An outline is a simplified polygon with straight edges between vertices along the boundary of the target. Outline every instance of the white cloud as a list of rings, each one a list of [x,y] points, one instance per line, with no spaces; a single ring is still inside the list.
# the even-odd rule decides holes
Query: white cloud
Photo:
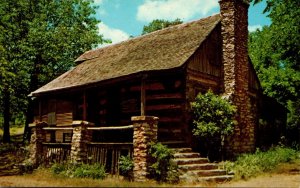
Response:
[[[107,15],[107,13],[105,9],[103,9],[103,6],[101,5],[103,5],[105,0],[94,0],[94,5],[99,6],[96,10],[96,11],[99,15],[103,16]]]
[[[112,42],[112,44],[120,42],[128,39],[129,37],[129,35],[125,32],[121,30],[113,28],[111,28],[103,23],[102,21],[99,25],[98,23],[99,34],[104,35],[102,36],[106,39],[110,39]],[[102,46],[100,47],[106,46],[111,44],[104,44],[99,46]]]
[[[94,0],[94,4],[99,5],[100,5],[105,1],[103,0]]]
[[[218,0],[165,0],[161,1],[157,0],[146,0],[143,4],[138,7],[137,19],[140,21],[149,22],[153,20],[154,19],[162,19],[173,20],[177,18],[179,18],[185,20],[191,19],[193,17],[197,15],[201,15],[203,16],[207,15],[208,12],[219,6],[218,4]]]
[[[248,30],[249,32],[253,32],[257,30],[257,29],[262,30],[262,25],[250,25],[249,27],[248,25]]]

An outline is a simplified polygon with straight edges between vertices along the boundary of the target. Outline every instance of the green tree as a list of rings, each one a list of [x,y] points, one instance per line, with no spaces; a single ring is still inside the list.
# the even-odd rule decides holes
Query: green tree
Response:
[[[66,71],[74,65],[74,59],[84,52],[106,41],[103,37],[98,35],[98,29],[97,24],[100,22],[94,16],[96,7],[92,5],[93,1],[89,0],[30,0],[26,1],[12,0],[8,1],[4,0],[0,0],[0,26],[2,29],[0,32],[0,42],[4,49],[4,57],[8,65],[8,69],[3,72],[12,72],[16,75],[13,79],[5,81],[9,87],[2,88],[1,91],[6,97],[2,97],[2,111],[4,114],[4,127],[9,126],[9,122],[12,114],[17,113],[26,113],[26,125],[32,121],[33,117],[32,111],[33,107],[31,99],[27,97],[29,93]],[[5,139],[4,142],[9,142],[9,139]]]
[[[219,153],[211,153],[214,152],[211,148],[217,149],[215,148],[220,148],[219,152],[220,150],[223,155],[222,147],[223,148],[225,137],[233,133],[235,122],[234,118],[236,111],[236,107],[226,100],[221,97],[216,95],[210,90],[204,94],[199,93],[194,101],[191,105],[193,114],[193,126],[194,124],[193,133],[194,135],[199,138],[200,141],[207,143],[208,157],[214,157],[214,155]]]
[[[179,18],[175,19],[174,21],[170,21],[161,19],[156,19],[152,21],[152,22],[147,25],[143,27],[142,35],[153,32],[159,30],[160,30],[167,27],[172,26],[183,23]]]
[[[299,65],[300,59],[300,24],[299,20],[300,14],[300,1],[288,0],[267,0],[267,6],[264,11],[272,21],[271,26],[266,26],[260,31],[250,33],[249,42],[249,53],[256,70],[265,94],[276,99],[289,110],[288,119],[288,128],[292,128],[296,131],[297,127],[300,128],[299,116],[300,106],[300,63]],[[254,3],[258,3],[263,0],[254,0]]]

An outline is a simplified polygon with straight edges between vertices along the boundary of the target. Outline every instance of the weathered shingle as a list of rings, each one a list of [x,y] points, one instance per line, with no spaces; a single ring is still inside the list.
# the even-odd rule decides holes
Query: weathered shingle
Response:
[[[117,44],[86,52],[77,59],[76,62],[80,63],[73,69],[65,73],[37,90],[32,93],[34,95],[41,93],[77,87],[95,83],[114,78],[125,76],[143,71],[162,70],[170,69],[182,66],[201,44],[220,21],[221,17],[217,14],[206,18],[191,22],[178,25],[125,41]]]

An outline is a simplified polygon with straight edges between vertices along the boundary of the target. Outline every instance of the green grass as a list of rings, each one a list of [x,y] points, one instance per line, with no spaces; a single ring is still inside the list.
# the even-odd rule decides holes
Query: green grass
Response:
[[[24,126],[12,126],[11,128],[10,126],[10,131],[11,141],[14,142],[18,142],[22,141],[24,130]],[[3,135],[3,128],[0,128],[0,142],[2,141]]]
[[[249,178],[258,176],[258,175],[266,172],[270,172],[276,168],[280,163],[284,163],[299,159],[300,157],[300,152],[286,147],[283,147],[277,146],[265,152],[258,150],[253,154],[244,154],[238,157],[236,161],[233,162],[229,161],[224,162],[224,166],[227,171],[232,171],[235,175],[235,179],[249,179]]]
[[[105,173],[105,169],[104,166],[96,163],[94,164],[82,164],[84,163],[76,164],[68,163],[62,164],[56,163],[51,166],[51,170],[53,174],[69,177],[84,178],[100,179],[104,179],[107,175],[107,173]]]
[[[165,184],[159,184],[154,181],[140,182],[132,182],[124,180],[122,176],[113,176],[109,175],[104,179],[82,178],[73,177],[73,178],[68,177],[57,174],[53,174],[50,169],[44,168],[40,168],[36,170],[31,174],[26,174],[22,176],[18,176],[19,182],[16,186],[20,185],[22,186],[26,185],[27,186],[46,186],[50,187],[54,186],[81,187],[170,187],[175,185]]]

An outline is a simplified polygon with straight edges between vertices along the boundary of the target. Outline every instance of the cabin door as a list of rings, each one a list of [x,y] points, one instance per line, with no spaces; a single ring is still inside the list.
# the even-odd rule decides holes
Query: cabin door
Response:
[[[121,115],[120,98],[120,88],[118,87],[112,87],[114,88],[109,88],[107,91],[107,125],[110,126],[116,126],[120,124]]]

